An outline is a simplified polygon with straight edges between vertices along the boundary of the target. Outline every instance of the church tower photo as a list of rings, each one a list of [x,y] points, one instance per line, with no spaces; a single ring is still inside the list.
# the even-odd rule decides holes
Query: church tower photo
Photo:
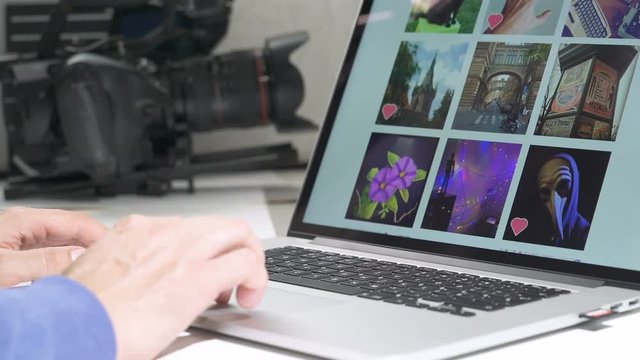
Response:
[[[428,42],[421,41],[409,42],[401,42],[397,56],[386,87],[376,121],[380,125],[404,126],[437,129],[443,129],[455,94],[455,88],[462,79],[462,69],[468,50],[469,44],[465,42]]]
[[[432,106],[437,93],[437,86],[434,86],[435,65],[437,60],[437,53],[433,59],[429,69],[420,85],[415,87],[412,92],[411,102],[410,106],[412,111],[422,113],[426,115],[428,122]]]

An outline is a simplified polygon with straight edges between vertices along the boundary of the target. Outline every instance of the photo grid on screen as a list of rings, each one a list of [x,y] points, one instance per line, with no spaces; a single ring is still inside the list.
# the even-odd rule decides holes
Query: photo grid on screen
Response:
[[[617,137],[624,129],[622,116],[638,61],[640,31],[638,7],[619,0],[397,0],[411,2],[406,23],[393,50],[395,54],[384,89],[370,89],[370,95],[380,97],[378,115],[370,120],[374,125],[356,177],[344,219],[413,229],[417,232],[449,233],[479,242],[513,242],[583,251],[589,244],[589,234]]]

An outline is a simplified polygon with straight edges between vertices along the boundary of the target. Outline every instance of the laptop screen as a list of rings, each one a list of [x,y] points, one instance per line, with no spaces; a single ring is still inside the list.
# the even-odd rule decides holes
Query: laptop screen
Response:
[[[640,271],[640,240],[636,224],[640,219],[640,72],[637,60],[640,49],[640,0],[523,0],[375,0],[365,5],[365,11],[334,101],[310,177],[300,223],[320,230],[315,235],[345,236],[362,242],[383,233],[387,245],[420,247],[420,242],[432,244],[431,249],[484,249],[516,258],[520,255]]]

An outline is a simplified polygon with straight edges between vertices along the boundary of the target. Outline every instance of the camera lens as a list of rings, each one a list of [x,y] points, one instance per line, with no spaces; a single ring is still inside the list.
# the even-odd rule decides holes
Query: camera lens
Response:
[[[237,51],[212,58],[195,60],[175,67],[171,76],[177,101],[175,105],[176,118],[180,121],[186,122],[192,131],[207,131],[222,128],[259,126],[273,123],[280,129],[309,127],[308,123],[296,116],[295,112],[302,102],[304,94],[304,85],[300,73],[290,62],[289,57],[292,52],[307,41],[308,37],[306,33],[297,33],[269,39],[264,50]]]

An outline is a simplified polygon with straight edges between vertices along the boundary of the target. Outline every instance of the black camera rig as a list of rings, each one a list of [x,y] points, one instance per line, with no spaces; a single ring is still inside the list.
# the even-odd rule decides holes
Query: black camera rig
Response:
[[[33,195],[66,192],[89,192],[104,196],[126,193],[160,195],[171,191],[174,180],[186,180],[193,192],[193,176],[200,173],[290,166],[298,164],[297,152],[289,145],[266,147],[221,153],[196,155],[192,153],[191,133],[234,127],[249,127],[272,124],[280,131],[306,130],[314,127],[294,114],[303,100],[303,82],[300,73],[290,62],[289,54],[307,41],[307,33],[301,32],[268,39],[263,49],[254,49],[213,56],[212,51],[226,34],[232,4],[231,0],[165,0],[161,1],[133,0],[62,0],[55,7],[39,43],[36,55],[19,54],[12,60],[0,62],[0,78],[3,88],[3,106],[7,126],[12,174],[5,188],[5,197],[9,199]],[[60,39],[68,17],[78,7],[109,7],[114,10],[107,39],[83,44],[65,44]]]

